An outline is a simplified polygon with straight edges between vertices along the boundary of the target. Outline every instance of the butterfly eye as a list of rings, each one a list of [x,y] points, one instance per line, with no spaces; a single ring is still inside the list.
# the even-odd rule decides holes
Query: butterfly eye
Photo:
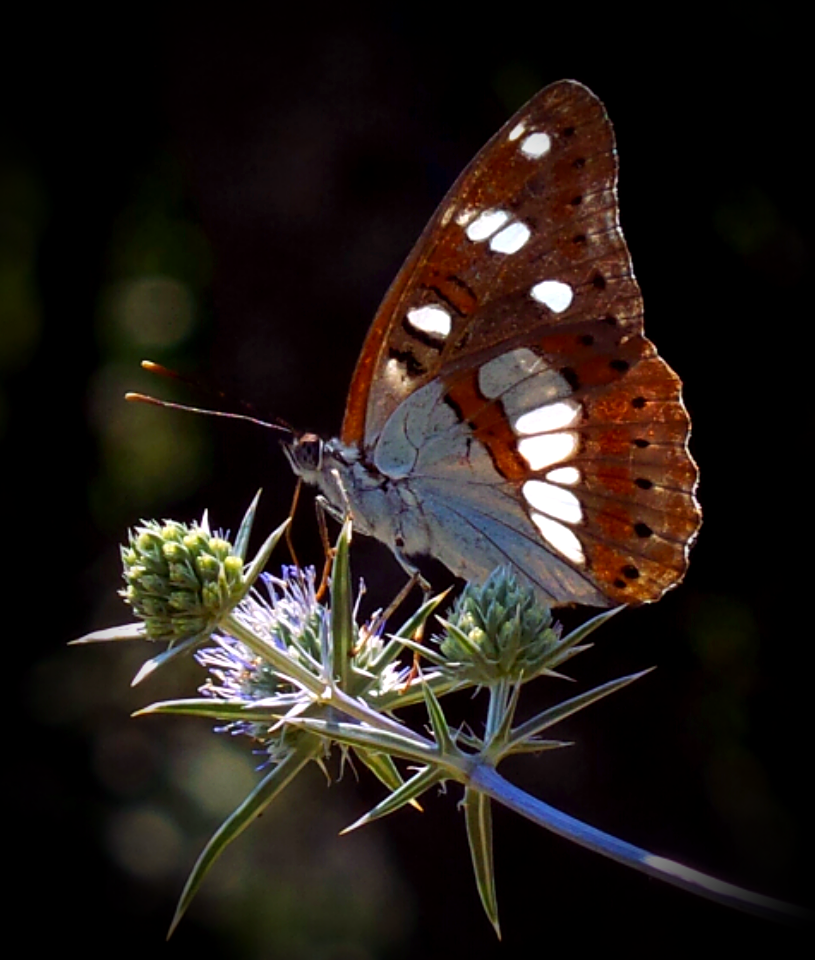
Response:
[[[314,434],[305,434],[295,440],[287,450],[293,469],[300,475],[319,472],[322,468],[324,442]]]

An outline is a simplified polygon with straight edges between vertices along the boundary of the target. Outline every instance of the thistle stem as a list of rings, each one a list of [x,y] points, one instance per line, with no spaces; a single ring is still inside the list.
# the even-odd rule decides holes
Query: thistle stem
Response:
[[[470,774],[469,785],[535,823],[575,843],[609,858],[697,895],[742,911],[777,921],[792,923],[811,923],[814,918],[812,913],[806,909],[755,893],[717,879],[673,861],[657,856],[580,821],[517,788],[502,777],[491,766],[480,764]]]
[[[223,626],[230,634],[250,648],[253,652],[271,664],[281,675],[294,681],[311,694],[317,702],[331,705],[354,719],[380,729],[397,734],[415,742],[420,748],[431,749],[435,746],[432,742],[394,720],[368,707],[361,701],[347,695],[326,678],[317,677],[300,664],[292,660],[287,654],[257,635],[231,613],[225,620]]]

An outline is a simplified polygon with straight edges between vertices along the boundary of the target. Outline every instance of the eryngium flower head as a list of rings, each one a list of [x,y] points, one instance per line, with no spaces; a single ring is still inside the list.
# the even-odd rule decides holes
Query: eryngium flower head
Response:
[[[310,703],[310,696],[237,639],[217,632],[211,637],[215,645],[198,651],[194,658],[210,672],[210,678],[198,689],[204,696],[233,702],[242,701],[247,707],[262,701],[269,710],[270,722],[234,721],[216,728],[218,732],[246,735],[260,742],[272,760],[285,756],[293,739],[299,735],[288,726],[277,724],[273,716],[293,710],[298,712]],[[330,614],[316,599],[314,567],[303,569],[283,566],[281,578],[261,573],[260,580],[266,590],[251,589],[235,610],[236,619],[269,644],[285,652],[296,662],[313,670],[317,668],[326,639]]]
[[[458,599],[446,625],[446,634],[440,643],[440,650],[449,662],[450,669],[478,685],[490,685],[503,679],[513,682],[530,679],[541,670],[560,638],[560,624],[554,624],[550,609],[537,599],[531,587],[520,583],[508,569],[498,568],[483,585],[468,584]]]
[[[127,586],[119,592],[144,622],[149,639],[172,642],[212,632],[220,619],[241,599],[245,592],[242,559],[234,554],[229,542],[195,523],[190,526],[172,521],[148,521],[129,532],[129,544],[121,550],[124,578]]]

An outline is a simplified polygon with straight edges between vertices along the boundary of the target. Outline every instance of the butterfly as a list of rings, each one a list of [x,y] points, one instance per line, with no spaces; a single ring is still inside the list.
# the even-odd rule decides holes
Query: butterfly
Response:
[[[695,495],[698,470],[687,448],[690,425],[677,376],[643,334],[643,301],[618,219],[617,158],[613,129],[602,102],[583,85],[567,79],[542,89],[499,130],[459,177],[431,219],[388,292],[370,328],[352,379],[340,438],[325,441],[305,433],[286,446],[294,473],[320,489],[331,513],[351,516],[356,530],[385,542],[407,570],[416,570],[412,558],[428,553],[460,577],[481,582],[498,566],[509,566],[551,604],[578,603],[601,607],[654,601],[683,578],[702,517]]]

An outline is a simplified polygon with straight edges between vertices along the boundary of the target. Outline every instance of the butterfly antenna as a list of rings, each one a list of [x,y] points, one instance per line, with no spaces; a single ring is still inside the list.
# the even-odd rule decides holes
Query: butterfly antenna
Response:
[[[265,428],[286,433],[291,436],[295,436],[295,431],[290,426],[266,421],[247,415],[196,407],[163,400],[147,395],[136,392],[129,392],[125,394],[126,401],[141,403],[193,413],[236,420],[246,421]]]
[[[226,392],[201,382],[150,360],[142,360],[141,364],[142,368],[150,372],[168,379],[176,380],[189,386],[201,393],[207,394],[227,403],[235,403],[234,398],[230,398]],[[242,400],[238,400],[237,405],[245,410],[250,416],[254,415],[254,407]],[[285,426],[289,426],[283,420],[277,421]]]
[[[143,360],[140,365],[147,371],[166,378],[180,381],[199,390],[203,390],[207,392],[211,392],[199,382],[178,372],[152,361],[147,360]],[[214,391],[220,396],[223,398],[223,394],[218,391]]]
[[[125,395],[126,401],[144,403],[170,409],[181,410],[187,412],[249,422],[265,428],[285,433],[292,437],[296,436],[296,431],[288,424],[280,418],[275,422],[269,422],[248,414],[240,414],[176,403],[159,399],[151,396],[136,392],[130,392]],[[145,360],[140,363],[143,369],[169,379],[177,380],[200,390],[205,389],[197,382],[163,366],[152,361]],[[219,398],[226,399],[226,395],[219,391],[214,391]]]

